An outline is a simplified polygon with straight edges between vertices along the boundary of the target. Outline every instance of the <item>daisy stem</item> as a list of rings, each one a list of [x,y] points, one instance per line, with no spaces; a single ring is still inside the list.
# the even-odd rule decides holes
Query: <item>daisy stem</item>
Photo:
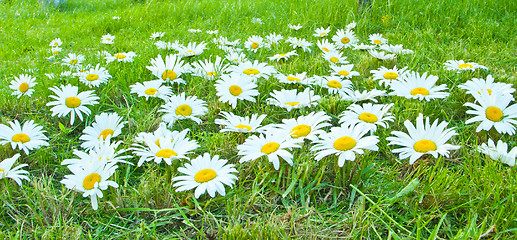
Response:
[[[349,175],[349,177],[345,186],[347,189],[350,186],[356,171],[360,161],[359,159],[356,159],[356,161],[354,161],[354,165],[353,165]]]

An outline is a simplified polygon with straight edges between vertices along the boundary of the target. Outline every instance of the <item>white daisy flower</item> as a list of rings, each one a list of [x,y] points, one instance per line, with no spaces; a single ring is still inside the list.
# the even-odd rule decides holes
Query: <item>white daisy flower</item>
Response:
[[[260,125],[265,118],[267,116],[264,114],[259,116],[258,114],[252,114],[250,118],[250,116],[241,117],[234,114],[230,112],[226,112],[222,111],[220,114],[226,119],[215,119],[215,123],[219,125],[223,125],[225,127],[219,131],[222,132],[254,132],[263,133],[266,129]]]
[[[342,52],[336,51],[331,51],[329,52],[323,52],[323,53],[322,57],[329,62],[330,62],[331,65],[341,64],[345,64],[349,63],[346,59],[348,58],[341,53]]]
[[[293,84],[301,84],[308,85],[307,79],[306,72],[302,72],[304,73],[295,74],[291,74],[285,75],[281,73],[278,73],[274,75],[275,78],[279,80],[280,83]]]
[[[373,74],[373,80],[380,80],[379,83],[381,85],[388,86],[392,83],[390,82],[397,80],[401,80],[403,75],[407,73],[407,67],[405,67],[401,69],[397,69],[397,65],[396,67],[395,65],[393,69],[389,69],[383,66],[382,65],[379,69],[375,70],[371,70],[370,73]]]
[[[122,19],[118,16],[113,16],[112,18],[113,20],[117,20]]]
[[[268,57],[270,61],[271,60],[276,60],[277,62],[281,60],[283,60],[287,61],[289,58],[289,57],[297,55],[296,50],[294,50],[289,52],[280,54],[275,54],[274,56],[270,57]]]
[[[356,71],[352,71],[354,64],[350,64],[346,65],[333,65],[329,66],[333,69],[328,71],[332,74],[331,75],[337,76],[343,79],[344,78],[349,79],[353,77],[353,76],[357,76],[361,75]]]
[[[188,29],[189,32],[194,33],[199,33],[203,31],[200,29]]]
[[[239,64],[245,62],[249,61],[248,60],[245,53],[237,51],[231,50],[230,52],[229,50],[225,56],[225,59],[229,61],[233,64]]]
[[[289,28],[294,30],[296,31],[302,28],[303,26],[299,24],[298,25],[288,24],[288,26]]]
[[[447,92],[439,92],[448,89],[446,83],[435,87],[435,83],[438,81],[438,77],[431,75],[427,76],[427,72],[422,75],[416,72],[408,72],[403,75],[401,80],[396,80],[391,82],[390,89],[393,91],[388,94],[391,95],[400,96],[409,99],[414,99],[425,100],[429,101],[432,99],[438,98],[442,99],[447,97],[451,94]]]
[[[168,100],[170,97],[172,93],[171,87],[166,86],[162,85],[164,81],[160,79],[152,81],[147,81],[142,83],[138,83],[138,82],[133,85],[130,86],[131,90],[131,93],[135,93],[140,97],[145,97],[147,101],[150,97],[153,98],[159,98],[164,100]]]
[[[326,39],[322,39],[317,41],[317,46],[320,50],[324,52],[337,51],[337,50],[336,46],[332,43],[331,43]]]
[[[357,22],[353,21],[352,22],[348,24],[345,28],[347,29],[345,30],[349,30],[352,29],[356,27],[356,23]]]
[[[474,96],[478,96],[482,90],[488,91],[489,95],[493,93],[499,93],[503,95],[512,95],[516,90],[512,88],[512,84],[500,83],[499,82],[495,83],[492,75],[488,75],[486,79],[487,80],[474,78],[462,84],[458,85],[459,88],[467,90],[466,94],[470,94]]]
[[[89,70],[82,72],[79,73],[79,80],[86,85],[90,87],[98,87],[100,84],[105,83],[112,77],[109,73],[108,70],[103,67],[100,67],[100,64],[97,64],[94,69],[93,67]]]
[[[369,100],[376,103],[379,101],[375,98],[377,97],[386,95],[386,91],[384,90],[380,90],[374,89],[370,91],[365,90],[361,92],[357,90],[356,90],[349,94],[343,95],[341,96],[344,101],[350,101],[357,102]]]
[[[381,60],[392,60],[396,58],[396,55],[394,54],[385,54],[387,53],[383,51],[369,50],[368,49],[369,54],[374,57]]]
[[[124,155],[120,155],[126,152],[126,150],[116,150],[123,141],[111,142],[111,136],[109,136],[104,140],[103,140],[87,152],[81,151],[74,149],[73,153],[79,158],[66,159],[61,162],[61,165],[74,165],[80,167],[82,167],[93,164],[93,162],[96,162],[104,160],[108,163],[121,163],[133,165],[133,164],[123,159],[131,158],[134,156]]]
[[[293,162],[292,161],[293,156],[288,150],[295,148],[300,148],[301,139],[294,139],[286,135],[282,132],[274,131],[269,131],[264,134],[260,134],[259,136],[253,135],[247,138],[243,144],[237,146],[238,151],[239,149],[238,155],[243,156],[239,162],[241,163],[257,159],[263,156],[267,156],[268,160],[273,163],[275,169],[278,170],[280,166],[279,157],[292,166]]]
[[[52,116],[58,115],[58,117],[66,116],[70,114],[71,119],[69,124],[73,125],[75,118],[76,114],[82,122],[83,118],[83,113],[88,115],[92,112],[88,109],[87,105],[94,105],[98,103],[99,97],[92,93],[95,91],[87,91],[79,93],[78,91],[78,87],[69,84],[66,86],[55,87],[50,88],[57,96],[50,95],[49,97],[54,99],[57,101],[53,101],[46,104],[48,106],[55,106],[50,109],[52,112]]]
[[[108,34],[101,36],[101,43],[104,44],[114,44],[114,42],[115,36]]]
[[[251,20],[251,24],[252,23],[259,25],[263,24],[262,20],[259,18],[252,18]]]
[[[56,55],[60,53],[61,51],[62,53],[62,48],[60,47],[53,47],[48,51],[54,55]]]
[[[183,167],[179,167],[178,171],[186,175],[174,177],[171,181],[174,181],[173,187],[178,187],[175,192],[190,190],[195,188],[195,197],[198,198],[206,192],[213,198],[214,198],[217,191],[222,197],[226,194],[224,185],[228,185],[231,188],[237,178],[233,173],[239,172],[235,169],[233,164],[227,164],[228,161],[224,159],[219,159],[219,155],[216,155],[212,158],[207,152],[203,156],[199,156],[191,161],[191,163],[186,163]]]
[[[103,196],[102,190],[106,190],[110,186],[118,189],[118,185],[116,182],[108,180],[113,174],[118,167],[117,167],[115,162],[111,163],[107,163],[104,159],[100,161],[93,161],[92,164],[80,167],[73,165],[69,165],[68,168],[72,171],[73,175],[66,175],[64,179],[60,182],[68,188],[76,191],[83,192],[83,197],[91,196],[91,203],[94,210],[98,209],[98,198],[102,198]]]
[[[153,32],[149,38],[149,39],[153,40],[158,38],[162,38],[165,34],[165,32]]]
[[[416,120],[416,127],[408,119],[403,123],[408,131],[409,135],[403,132],[397,131],[393,131],[391,134],[396,136],[385,138],[391,142],[387,145],[397,145],[402,146],[402,148],[394,149],[392,153],[400,153],[400,159],[405,159],[409,157],[409,163],[412,164],[423,155],[427,154],[431,154],[433,157],[438,158],[438,154],[449,158],[449,151],[458,149],[461,147],[446,143],[453,135],[458,135],[453,128],[445,129],[449,123],[445,121],[439,123],[437,118],[431,125],[429,117],[427,117],[424,123],[423,115],[420,113]]]
[[[14,91],[11,95],[19,96],[17,97],[19,98],[24,95],[31,97],[32,93],[35,91],[33,88],[37,83],[35,78],[29,75],[26,74],[22,74],[18,76],[20,77],[14,77],[15,80],[10,81],[11,85],[8,87]]]
[[[122,117],[121,117],[115,112],[113,113],[103,113],[95,116],[95,120],[91,126],[87,126],[83,131],[83,135],[78,139],[84,141],[81,145],[81,147],[88,150],[93,148],[99,145],[110,136],[114,138],[121,134],[121,130],[127,122],[122,121]]]
[[[207,30],[206,33],[208,34],[212,34],[210,35],[214,34],[218,34],[220,32],[217,30]]]
[[[196,56],[202,54],[205,49],[207,44],[203,42],[202,42],[198,44],[195,42],[190,42],[186,45],[188,46],[183,47],[178,50],[178,55],[184,57]]]
[[[472,62],[468,62],[466,63],[462,60],[446,60],[448,61],[444,63],[445,66],[443,67],[447,70],[452,71],[457,71],[457,73],[463,72],[468,70],[473,71],[479,68],[487,70],[489,69],[485,66]]]
[[[173,95],[166,104],[162,105],[161,109],[157,112],[163,112],[166,114],[162,117],[162,121],[168,124],[168,126],[172,126],[177,120],[190,119],[194,121],[199,124],[203,121],[197,117],[206,114],[208,110],[206,107],[206,102],[200,99],[195,96],[186,97],[184,92],[179,95]]]
[[[382,50],[395,54],[412,54],[415,52],[413,51],[408,49],[404,49],[402,44],[396,45],[384,44],[379,47],[380,50]]]
[[[295,139],[300,139],[302,140],[307,139],[313,142],[319,140],[318,135],[326,133],[321,129],[332,125],[328,122],[332,119],[324,112],[312,112],[305,116],[301,116],[296,119],[283,119],[281,124],[277,124],[273,127],[285,133]]]
[[[257,85],[253,81],[251,77],[244,76],[234,74],[230,75],[223,75],[219,81],[218,79],[215,85],[216,91],[217,89],[216,95],[219,96],[219,101],[228,103],[233,107],[231,108],[236,108],[238,100],[244,100],[254,102],[256,101],[254,97],[259,95],[258,89],[256,91]]]
[[[318,161],[329,155],[334,155],[338,156],[338,166],[342,167],[346,160],[351,161],[355,161],[356,157],[356,154],[364,154],[364,148],[373,151],[378,151],[377,143],[379,142],[378,137],[373,135],[364,137],[364,135],[370,130],[361,126],[351,125],[344,126],[331,128],[330,132],[319,135],[320,140],[315,141],[310,151],[313,152],[317,151],[314,159]]]
[[[189,134],[190,129],[185,129],[180,132],[178,131],[170,131],[165,123],[161,122],[158,128],[153,132],[142,132],[138,133],[137,137],[135,137],[135,141],[139,143],[145,143],[147,138],[147,141],[155,142],[156,145],[159,146],[159,140],[160,138],[164,138],[175,139],[175,138],[184,139],[188,141],[190,141],[190,140],[187,136],[188,132]]]
[[[382,37],[382,34],[370,34],[368,40],[369,38],[370,43],[378,46],[389,43],[388,42],[388,40]]]
[[[44,134],[45,132],[41,126],[35,124],[33,120],[27,121],[22,125],[16,120],[8,122],[10,127],[4,124],[0,124],[0,145],[10,143],[13,150],[17,148],[24,151],[28,155],[30,150],[38,149],[42,146],[49,146],[48,141],[47,143],[48,138]]]
[[[253,61],[255,62],[246,61],[248,62],[241,63],[237,65],[238,66],[233,65],[229,67],[229,71],[233,73],[245,76],[249,76],[253,78],[254,80],[258,79],[262,77],[267,78],[278,71],[272,66],[268,66],[267,63],[261,63],[257,60]]]
[[[289,42],[292,48],[293,47],[294,49],[301,48],[305,52],[311,52],[311,48],[310,48],[313,44],[304,39],[300,38],[290,37],[288,39],[287,37],[287,42]]]
[[[182,84],[187,84],[182,78],[180,78],[182,74],[188,72],[190,68],[189,64],[184,64],[180,57],[173,54],[169,54],[171,55],[165,56],[165,62],[159,54],[155,59],[151,59],[151,66],[146,66],[152,73],[154,75],[160,79],[168,82]]]
[[[336,34],[332,38],[338,48],[342,49],[345,48],[351,48],[354,44],[358,43],[358,40],[353,30],[349,29],[345,30],[341,29],[339,29]]]
[[[135,148],[130,148],[130,150],[133,150],[136,155],[140,157],[140,158],[136,166],[140,167],[144,162],[148,162],[153,161],[159,165],[163,160],[167,165],[172,165],[172,160],[188,159],[187,154],[191,154],[194,150],[198,148],[199,146],[195,140],[190,140],[184,136],[188,133],[188,128],[187,131],[183,131],[177,134],[175,134],[174,138],[166,137],[159,138],[157,141],[154,136],[144,135],[144,142],[147,146],[143,146],[138,144],[134,144]]]
[[[70,66],[68,67],[73,68],[81,65],[85,58],[83,55],[77,55],[73,53],[70,53],[63,59],[61,64],[65,66]]]
[[[274,90],[269,94],[273,97],[266,100],[268,104],[274,105],[279,107],[284,108],[288,111],[290,111],[294,108],[311,107],[318,104],[317,101],[321,100],[319,95],[314,95],[314,92],[307,87],[303,92],[298,93],[296,89],[288,90],[284,89],[280,91]]]
[[[57,39],[52,40],[49,45],[51,47],[58,47],[62,45],[62,42],[60,38],[55,38]]]
[[[269,48],[273,48],[276,47],[283,38],[283,36],[275,33],[272,33],[268,35],[265,37],[266,46]]]
[[[320,78],[319,86],[320,86],[327,89],[330,94],[338,94],[341,96],[347,95],[351,94],[352,88],[352,83],[350,80],[344,79],[338,76],[326,76]]]
[[[477,115],[464,123],[468,124],[476,122],[481,122],[481,124],[477,127],[476,132],[483,130],[489,131],[494,126],[498,133],[514,135],[515,133],[515,125],[517,125],[517,104],[515,104],[508,106],[513,99],[513,95],[504,95],[500,93],[495,93],[489,94],[487,90],[482,90],[479,95],[474,96],[481,106],[471,103],[467,103],[463,104],[474,109],[466,111],[467,114]]]
[[[134,60],[133,58],[137,56],[134,52],[120,52],[122,53],[117,53],[113,55],[109,54],[111,55],[105,57],[106,61],[107,64],[114,61],[121,62],[133,62]]]
[[[486,155],[489,155],[490,158],[497,161],[498,160],[510,166],[515,166],[515,162],[517,155],[517,147],[515,147],[508,152],[508,144],[500,140],[497,143],[497,147],[495,144],[493,140],[492,139],[488,139],[488,146],[486,143],[482,143],[482,145],[477,148],[477,151]]]
[[[257,52],[257,50],[265,46],[265,44],[263,38],[259,36],[255,35],[253,35],[248,38],[244,44],[245,48],[253,52]]]
[[[165,49],[170,50],[170,49],[178,51],[183,48],[184,48],[184,45],[180,44],[178,40],[177,40],[173,42],[158,41],[153,44],[159,49]]]
[[[389,126],[388,122],[390,121],[393,122],[395,118],[389,111],[394,104],[393,103],[384,105],[378,104],[365,103],[362,106],[354,104],[350,105],[347,109],[349,110],[341,113],[339,123],[346,125],[358,125],[358,127],[363,127],[369,129],[371,133],[375,132],[377,130],[377,126],[388,128]]]
[[[317,29],[316,29],[314,34],[312,35],[315,37],[324,37],[328,35],[331,29],[329,28],[331,27],[326,28],[326,29],[322,27],[321,27]]]
[[[22,186],[22,180],[30,181],[29,177],[27,175],[30,173],[24,170],[20,170],[24,167],[29,165],[27,164],[21,164],[13,168],[12,168],[15,162],[20,156],[20,154],[16,154],[12,157],[6,159],[0,162],[0,179],[6,178],[10,178],[16,182],[19,186]]]
[[[194,74],[192,75],[198,76],[204,78],[208,80],[213,80],[220,77],[222,73],[226,73],[228,68],[229,64],[224,64],[221,57],[217,56],[216,57],[215,62],[211,62],[209,59],[201,60],[192,64]]]

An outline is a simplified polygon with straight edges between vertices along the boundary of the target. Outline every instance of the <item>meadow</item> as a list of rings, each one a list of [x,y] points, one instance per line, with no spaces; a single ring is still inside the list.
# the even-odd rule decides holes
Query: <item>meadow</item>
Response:
[[[23,180],[21,186],[9,178],[0,178],[0,239],[128,239],[289,239],[514,239],[517,231],[517,171],[511,166],[478,151],[478,147],[490,140],[507,142],[509,149],[517,146],[514,134],[501,132],[495,129],[476,131],[480,123],[465,123],[472,117],[464,103],[476,103],[477,99],[458,86],[474,78],[487,79],[490,75],[498,82],[510,84],[515,88],[517,79],[517,6],[511,0],[491,1],[402,0],[373,1],[370,9],[359,9],[357,1],[302,0],[254,1],[209,0],[204,1],[126,0],[69,0],[59,7],[43,6],[34,0],[4,0],[0,6],[0,124],[7,125],[16,119],[21,123],[32,120],[44,130],[48,145],[30,150],[29,154],[6,143],[0,146],[0,161],[21,154],[14,165],[24,164],[30,181]],[[174,48],[158,49],[156,41],[207,44],[200,55],[184,56],[180,60],[190,64],[207,59],[224,58],[227,52],[212,40],[221,37],[240,41],[235,47],[240,48],[248,60],[266,63],[280,73],[291,74],[306,72],[307,77],[323,81],[333,66],[316,42],[326,39],[330,42],[339,29],[353,29],[359,43],[370,44],[369,35],[379,33],[391,44],[401,44],[413,54],[397,54],[395,59],[381,60],[362,50],[338,49],[358,74],[350,78],[352,89],[360,91],[385,90],[386,94],[364,101],[345,99],[325,87],[281,82],[273,75],[253,79],[258,92],[253,101],[238,100],[235,107],[221,100],[215,85],[221,74],[215,74],[213,81],[185,70],[181,77],[186,84],[162,83],[170,88],[170,96],[184,94],[205,101],[206,112],[197,116],[199,120],[180,119],[171,124],[165,120],[163,106],[167,100],[151,97],[147,99],[131,92],[135,84],[158,79],[150,69],[152,59],[178,53]],[[262,133],[220,132],[225,127],[216,123],[226,111],[240,116],[267,115],[261,125],[280,124],[285,120],[323,111],[328,117],[328,125],[320,129],[326,132],[341,125],[341,115],[351,104],[393,104],[390,111],[394,119],[368,135],[378,136],[377,149],[355,154],[355,160],[341,162],[332,154],[317,160],[318,152],[313,141],[301,140],[291,149],[292,165],[281,156],[278,168],[265,156],[242,162],[241,145]],[[125,123],[120,134],[112,139],[121,142],[118,149],[130,164],[119,162],[109,179],[119,185],[102,190],[104,196],[98,199],[98,209],[94,210],[90,198],[62,183],[72,172],[62,161],[77,158],[73,150],[81,150],[83,130],[90,127],[100,113],[117,113]],[[415,123],[420,114],[432,120],[447,121],[457,134],[446,142],[460,148],[449,152],[448,156],[427,154],[412,163],[394,150],[402,147],[388,144],[395,131],[408,132],[404,121]],[[233,187],[224,186],[226,195],[205,193],[198,197],[194,190],[177,191],[176,178],[184,174],[178,170],[195,158],[206,153],[227,160],[236,169]],[[437,85],[446,84],[448,97],[425,100],[389,95],[393,90],[375,80],[371,70],[396,67],[438,77]],[[154,133],[164,121],[170,131],[190,130],[185,136],[199,145],[180,159],[142,162],[135,149],[146,149],[139,139],[142,132]],[[99,98],[97,104],[86,106],[92,113],[72,122],[69,115],[58,117],[47,104],[55,100],[56,90],[69,84],[78,87],[80,92],[91,91]],[[69,53],[85,55],[84,65],[87,71],[98,64],[109,72],[111,78],[97,86],[88,86],[72,75],[79,70],[62,64]],[[287,109],[271,104],[271,93],[284,89],[302,91],[308,88],[321,98],[309,107]],[[37,83],[31,96],[12,96],[11,81],[22,74],[32,75]],[[250,36],[256,35],[264,38],[273,32],[283,37],[268,48],[246,48],[245,43]],[[488,68],[459,72],[446,70],[444,65],[449,59],[478,63]],[[313,44],[306,51],[287,42],[289,37],[302,38]],[[131,52],[136,55],[131,62],[120,62],[117,54]],[[284,60],[273,60],[268,57],[293,51],[297,54]],[[53,51],[49,45],[56,37],[62,41],[59,51]],[[107,34],[114,36],[114,44],[103,44],[100,39]],[[328,35],[315,37],[315,29],[330,28]],[[104,52],[109,52],[115,61],[107,63]],[[155,32],[164,32],[162,37],[150,38]],[[298,30],[288,28],[289,24],[303,26]],[[226,61],[236,69],[240,64]]]

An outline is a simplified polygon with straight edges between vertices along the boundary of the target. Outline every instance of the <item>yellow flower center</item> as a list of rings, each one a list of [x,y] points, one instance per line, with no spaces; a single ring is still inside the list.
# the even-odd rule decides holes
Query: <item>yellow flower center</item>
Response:
[[[293,107],[299,104],[299,102],[286,102],[285,105],[289,105]]]
[[[78,60],[76,59],[71,60],[69,63],[72,64],[77,64],[78,62]]]
[[[340,89],[342,88],[342,84],[339,82],[335,80],[332,80],[328,82],[327,85],[328,87],[332,88],[336,88]]]
[[[494,122],[497,122],[502,120],[504,115],[502,111],[497,107],[492,106],[487,108],[485,114],[486,114],[486,118]]]
[[[261,152],[266,153],[264,154],[269,154],[274,152],[277,151],[280,145],[281,144],[279,144],[275,142],[270,142],[266,144],[261,148]]]
[[[295,81],[302,81],[300,79],[295,77],[289,76],[288,75],[287,80],[292,82]]]
[[[106,129],[100,132],[102,133],[99,134],[99,138],[101,138],[101,136],[104,141],[109,135],[112,135],[113,137],[114,131],[111,129]]]
[[[298,138],[307,136],[311,131],[311,127],[307,125],[303,124],[302,124],[293,128],[290,133],[292,137],[296,139]]]
[[[230,85],[229,92],[234,96],[238,96],[243,92],[242,88],[236,85],[232,85],[231,87]]]
[[[247,69],[243,71],[244,74],[249,75],[255,75],[260,73],[260,71],[256,69]]]
[[[285,53],[279,55],[282,57],[288,55]]]
[[[246,129],[248,131],[252,130],[252,127],[251,127],[247,125],[244,125],[240,124],[234,127],[241,129]]]
[[[145,94],[150,95],[155,95],[158,90],[154,88],[147,88],[149,89],[145,90]]]
[[[107,41],[111,41],[111,39],[110,38],[106,38]]]
[[[175,113],[176,115],[189,116],[192,114],[192,109],[189,105],[185,104],[182,104],[176,108]]]
[[[324,47],[321,49],[326,52],[330,52],[330,50],[328,48]]]
[[[171,156],[177,156],[177,153],[174,151],[170,149],[162,149],[160,150],[156,153],[157,158],[158,157],[165,158],[171,158]]]
[[[345,137],[341,137],[336,140],[333,145],[336,150],[343,151],[347,151],[355,147],[356,145],[356,140],[348,136],[343,136]]]
[[[340,61],[339,60],[337,57],[331,57],[330,60],[332,63],[336,63]]]
[[[469,68],[473,68],[473,65],[466,63],[462,63],[464,64],[461,64],[457,67],[460,69]]]
[[[492,92],[492,90],[490,89],[486,89],[489,94],[490,96]],[[480,94],[481,94],[481,92],[485,89],[479,89],[481,90],[477,92]]]
[[[350,42],[350,39],[348,37],[344,37],[341,39],[341,42],[342,44],[346,44]]]
[[[122,59],[126,58],[126,55],[120,54],[118,54],[114,56],[118,59]]]
[[[81,100],[79,98],[75,97],[69,97],[65,99],[65,105],[69,108],[75,108],[81,105]]]
[[[424,95],[429,95],[429,91],[427,89],[420,87],[416,87],[418,88],[415,88],[409,93],[414,96],[420,94],[426,96]]]
[[[53,54],[58,54],[60,52],[58,51],[54,51]]]
[[[369,123],[374,123],[378,121],[378,119],[376,115],[371,113],[368,113],[364,112],[366,113],[361,113],[358,118],[363,121]]]
[[[325,36],[327,34],[325,33],[321,33],[320,36]]]
[[[90,81],[94,81],[100,78],[99,77],[97,74],[89,74],[86,76],[86,80]]]
[[[413,147],[415,151],[422,153],[426,153],[429,151],[435,151],[437,148],[436,144],[433,141],[425,139],[424,140],[420,140],[415,143]]]
[[[101,176],[97,173],[91,173],[91,174],[85,177],[83,181],[83,185],[84,189],[89,190],[93,189],[95,185],[95,183],[99,183],[101,180]]]
[[[162,79],[165,80],[169,79],[171,81],[175,80],[177,78],[177,74],[173,71],[171,70],[167,70],[162,73]]]
[[[60,43],[56,42],[55,41],[54,46],[58,46],[59,44]]]
[[[13,143],[14,142],[18,142],[25,143],[30,141],[30,137],[28,135],[21,133],[17,133],[19,134],[15,134],[12,138]]]
[[[350,73],[344,70],[342,70],[338,72],[340,75],[344,76],[348,76],[349,74]]]
[[[377,44],[381,44],[382,43],[381,40],[374,40],[374,43]]]
[[[215,72],[209,72],[208,71],[207,76],[210,76],[217,77],[217,73]]]
[[[396,79],[398,78],[398,74],[394,72],[387,72],[382,76],[386,79]]]
[[[255,42],[254,41],[251,45],[252,50],[253,49],[257,49],[259,47],[259,43]]]
[[[26,92],[29,88],[29,84],[27,83],[22,83],[21,85],[20,83],[19,90],[19,91],[23,93],[24,92]]]
[[[0,169],[0,173],[6,171],[4,169]]]
[[[210,169],[203,169],[196,173],[194,177],[194,180],[199,183],[204,183],[209,181],[217,177],[217,173],[214,170]]]

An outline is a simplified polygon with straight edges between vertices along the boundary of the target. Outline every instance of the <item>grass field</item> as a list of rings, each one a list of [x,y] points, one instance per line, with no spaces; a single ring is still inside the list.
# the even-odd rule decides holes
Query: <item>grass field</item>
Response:
[[[517,5],[511,0],[491,1],[402,0],[374,1],[371,10],[359,11],[357,1],[306,0],[252,1],[209,0],[205,1],[124,0],[71,0],[59,7],[44,7],[35,0],[4,0],[0,5],[0,125],[15,120],[22,122],[33,120],[45,130],[49,145],[32,151],[27,155],[7,144],[0,146],[0,161],[21,152],[16,165],[27,163],[31,181],[19,186],[12,180],[0,178],[0,239],[128,238],[149,239],[185,238],[214,239],[337,239],[513,239],[517,230],[517,170],[477,152],[475,148],[490,139],[506,141],[510,147],[517,146],[516,137],[493,130],[476,132],[479,123],[464,124],[471,116],[464,104],[475,99],[457,86],[473,78],[485,78],[490,74],[499,82],[516,84],[517,78]],[[339,167],[336,155],[317,161],[308,141],[292,151],[294,164],[290,166],[281,160],[279,171],[264,157],[239,164],[238,147],[250,134],[219,132],[222,127],[214,123],[222,110],[245,116],[255,113],[267,115],[262,125],[277,123],[313,112],[324,111],[332,118],[331,125],[338,126],[339,115],[352,104],[320,87],[310,87],[321,99],[316,107],[287,110],[266,104],[272,90],[295,89],[299,86],[280,83],[273,77],[259,80],[256,102],[240,102],[235,109],[217,99],[214,82],[188,74],[182,76],[187,85],[172,85],[173,94],[185,93],[206,100],[208,112],[201,117],[202,124],[187,119],[176,122],[170,130],[190,129],[188,136],[200,145],[189,158],[205,154],[217,155],[235,165],[237,180],[232,188],[226,187],[226,195],[212,198],[206,193],[196,200],[193,190],[177,192],[171,180],[188,160],[176,160],[170,165],[148,162],[137,168],[138,157],[129,150],[125,153],[134,165],[120,164],[111,179],[120,186],[106,189],[97,210],[93,210],[89,199],[59,183],[71,172],[60,162],[74,157],[73,150],[80,148],[82,131],[94,121],[94,116],[104,112],[115,112],[127,122],[117,140],[123,141],[119,149],[130,149],[138,133],[156,131],[164,113],[158,112],[164,101],[154,98],[147,100],[130,93],[130,85],[156,79],[148,69],[151,59],[176,52],[172,50],[159,50],[148,37],[154,32],[165,32],[163,41],[206,42],[208,48],[200,55],[183,59],[190,63],[217,55],[222,57],[226,54],[211,41],[221,35],[231,40],[241,39],[241,45],[252,35],[265,36],[274,32],[285,38],[273,49],[260,49],[255,53],[244,50],[248,59],[266,63],[281,72],[323,76],[329,75],[329,63],[321,57],[313,31],[319,27],[332,28],[328,38],[353,21],[357,23],[355,34],[365,44],[370,34],[381,33],[392,44],[401,44],[415,53],[398,56],[396,60],[380,61],[363,51],[341,50],[360,75],[351,79],[356,90],[388,89],[378,85],[369,72],[382,66],[403,68],[440,77],[437,84],[447,84],[450,97],[428,101],[392,96],[377,97],[381,104],[394,103],[391,111],[395,117],[389,128],[379,128],[374,134],[379,137],[378,151],[368,151]],[[392,152],[397,146],[388,145],[392,130],[407,132],[403,124],[406,119],[414,123],[420,112],[426,117],[448,121],[458,134],[448,142],[462,147],[446,157],[425,156],[412,165]],[[80,91],[93,90],[100,99],[98,104],[88,107],[93,112],[83,120],[70,125],[70,117],[54,117],[47,103],[53,101],[51,87],[69,84],[79,87]],[[98,63],[110,71],[112,78],[97,88],[89,88],[73,77],[48,78],[45,74],[52,73],[58,76],[69,67],[56,64],[69,53],[86,55],[85,62],[94,66]],[[35,91],[30,98],[11,96],[10,82],[21,73],[36,77]],[[298,54],[285,61],[270,61],[268,57],[294,49],[284,40],[288,37],[300,37],[314,43],[311,53],[297,49]],[[463,60],[479,63],[490,69],[458,73],[443,69],[446,60]],[[99,50],[114,53],[134,51],[137,55],[132,63],[107,63],[96,55]],[[56,38],[61,38],[63,51],[50,61],[49,42]],[[108,34],[116,36],[114,45],[101,44],[101,36]],[[288,24],[299,24],[303,26],[298,32],[288,28]],[[252,23],[253,18],[260,18],[264,24]],[[201,29],[202,33],[192,33],[187,29]],[[207,30],[218,30],[218,34],[206,34]]]

